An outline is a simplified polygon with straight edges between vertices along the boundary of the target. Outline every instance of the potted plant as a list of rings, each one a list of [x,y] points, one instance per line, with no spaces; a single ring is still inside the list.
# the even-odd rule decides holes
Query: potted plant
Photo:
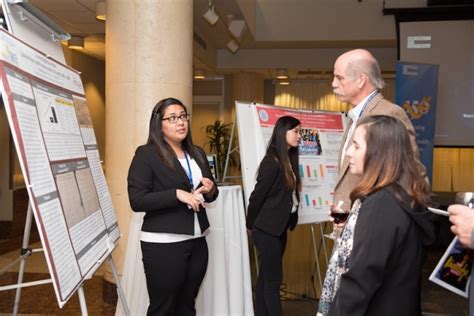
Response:
[[[225,166],[226,157],[230,143],[230,132],[231,123],[227,124],[222,123],[220,120],[216,120],[213,124],[202,127],[205,130],[207,139],[209,139],[203,144],[209,146],[209,150],[216,155],[217,161],[217,168],[219,177],[222,179],[223,174]],[[234,165],[236,160],[230,155],[229,165]]]

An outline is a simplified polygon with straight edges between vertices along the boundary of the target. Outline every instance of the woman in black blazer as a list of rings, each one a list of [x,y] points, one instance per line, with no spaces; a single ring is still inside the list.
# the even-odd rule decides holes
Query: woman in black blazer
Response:
[[[195,315],[194,302],[207,269],[208,257],[208,250],[205,238],[209,224],[203,202],[211,202],[217,198],[218,192],[203,150],[193,144],[190,133],[189,116],[184,105],[178,99],[168,98],[157,103],[152,112],[149,127],[149,137],[146,145],[138,147],[130,167],[128,177],[128,190],[131,207],[136,212],[145,212],[141,235],[141,244],[144,268],[150,302],[147,315]]]
[[[300,121],[290,116],[285,116],[278,119],[275,125],[266,154],[259,166],[257,180],[254,190],[250,196],[247,214],[247,227],[251,232],[254,243],[259,251],[260,265],[256,289],[256,305],[255,312],[257,316],[265,315],[278,316],[282,314],[279,290],[283,278],[282,271],[282,258],[285,250],[287,237],[287,228],[293,229],[296,225],[298,218],[297,214],[301,182],[298,165],[298,145],[301,139],[301,130]]]
[[[326,275],[319,303],[318,315],[377,315],[392,316],[405,315],[409,316],[421,315],[421,270],[423,254],[423,246],[429,244],[434,239],[434,229],[430,212],[426,210],[430,194],[429,185],[420,174],[415,163],[414,154],[406,127],[399,120],[388,116],[370,116],[359,120],[354,133],[353,142],[347,151],[350,172],[361,176],[361,180],[351,193],[352,208],[340,237],[336,240]]]

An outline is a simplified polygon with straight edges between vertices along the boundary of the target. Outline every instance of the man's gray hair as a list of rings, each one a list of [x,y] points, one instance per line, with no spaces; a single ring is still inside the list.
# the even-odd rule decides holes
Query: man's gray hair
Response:
[[[362,74],[366,74],[370,82],[373,87],[379,90],[383,89],[385,86],[385,82],[382,77],[380,68],[376,59],[372,58],[368,59],[364,58],[365,59],[358,59],[348,62],[346,70],[346,75],[353,79],[355,79],[358,75]]]

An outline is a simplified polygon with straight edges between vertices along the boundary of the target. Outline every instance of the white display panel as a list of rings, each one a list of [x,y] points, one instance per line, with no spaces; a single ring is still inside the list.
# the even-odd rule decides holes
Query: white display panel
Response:
[[[302,139],[299,145],[299,166],[302,183],[302,191],[300,195],[299,224],[321,222],[329,219],[328,214],[329,208],[332,203],[332,195],[337,180],[338,170],[338,157],[346,122],[345,116],[341,113],[317,111],[299,110],[260,104],[254,104],[236,101],[236,108],[239,137],[239,148],[242,167],[242,173],[246,205],[255,185],[258,167],[265,154],[268,142],[271,136],[275,122],[280,116],[289,115],[301,120]]]
[[[97,145],[79,73],[55,60],[48,59],[45,55],[29,46],[4,30],[0,30],[0,64],[1,92],[14,142],[28,191],[30,201],[38,228],[59,305],[63,306],[87,277],[94,273],[106,257],[111,253],[120,235],[110,196],[100,162]]]

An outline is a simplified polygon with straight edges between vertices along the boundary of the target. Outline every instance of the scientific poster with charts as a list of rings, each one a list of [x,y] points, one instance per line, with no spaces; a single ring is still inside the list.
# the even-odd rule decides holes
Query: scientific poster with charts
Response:
[[[81,80],[78,72],[54,60],[49,59],[42,53],[22,42],[4,30],[0,30],[0,64],[1,92],[16,149],[27,187],[30,201],[40,236],[59,305],[63,306],[87,277],[93,274],[105,258],[114,248],[119,237],[119,232],[115,213],[100,162],[97,143],[94,134]]]
[[[341,113],[321,112],[298,110],[294,110],[286,108],[257,104],[256,108],[260,131],[263,136],[264,147],[267,148],[274,126],[279,117],[290,115],[301,121],[301,141],[299,145],[299,170],[302,182],[302,191],[300,195],[299,224],[326,221],[328,217],[327,212],[332,202],[332,196],[338,174],[338,155],[344,131],[345,121]]]

